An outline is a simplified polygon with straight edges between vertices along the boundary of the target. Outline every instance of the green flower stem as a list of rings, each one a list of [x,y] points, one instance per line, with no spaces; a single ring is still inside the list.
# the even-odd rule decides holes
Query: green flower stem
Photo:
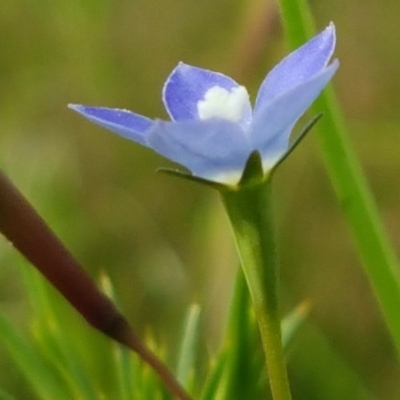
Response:
[[[390,332],[400,355],[400,320],[399,316],[400,302],[400,268],[398,260],[381,222],[377,208],[361,170],[359,163],[349,140],[333,90],[328,87],[315,102],[313,109],[318,112],[322,112],[324,116],[315,128],[317,132],[327,169],[344,213],[351,228],[366,273],[374,290]],[[279,3],[288,42],[291,48],[296,48],[315,34],[314,22],[308,4],[305,0],[280,0]]]
[[[272,217],[271,196],[271,189],[269,181],[250,184],[234,189],[227,189],[221,190],[221,195],[232,226],[241,264],[246,278],[260,330],[266,359],[271,389],[274,400],[287,400],[291,399],[282,343],[278,297],[278,267]]]

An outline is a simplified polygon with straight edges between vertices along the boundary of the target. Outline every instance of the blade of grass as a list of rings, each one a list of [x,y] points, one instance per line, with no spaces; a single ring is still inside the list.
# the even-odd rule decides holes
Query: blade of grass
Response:
[[[223,375],[227,367],[227,363],[228,355],[226,351],[221,351],[217,358],[217,359],[212,361],[209,374],[203,388],[203,392],[201,398],[202,400],[206,400],[219,399],[218,394],[223,381]]]
[[[316,127],[325,163],[338,198],[352,231],[364,268],[376,295],[388,327],[396,346],[398,353],[400,353],[400,319],[397,314],[400,307],[400,269],[398,261],[380,221],[376,205],[373,200],[349,140],[339,108],[332,88],[327,88],[314,105],[312,110],[324,113],[323,117]],[[314,35],[315,31],[312,17],[306,0],[279,0],[288,43],[294,49]]]
[[[194,384],[196,367],[195,363],[198,352],[198,337],[199,333],[200,307],[196,304],[194,304],[189,308],[186,320],[183,338],[181,342],[181,347],[176,376],[179,382],[190,392],[192,391]]]
[[[47,399],[54,398],[61,400],[68,400],[72,394],[66,392],[60,384],[59,378],[53,369],[48,366],[44,361],[41,353],[27,344],[18,333],[4,317],[0,313],[0,342],[5,346],[15,362],[23,372],[28,381],[33,387],[39,398]]]
[[[137,362],[137,358],[132,355],[128,350],[119,344],[115,343],[113,347],[113,369],[118,390],[118,398],[121,400],[131,400],[134,394],[139,397],[141,390],[141,379],[139,372],[141,367]],[[106,295],[110,298],[119,306],[119,302],[115,293],[113,285],[109,276],[103,272],[100,277],[100,281],[101,287]]]
[[[268,382],[265,361],[262,355],[261,345],[257,323],[252,312],[248,289],[240,269],[237,276],[232,304],[223,348],[213,366],[205,384],[201,400],[222,399],[241,399],[247,396],[251,398],[269,398]],[[308,314],[309,303],[302,303],[282,320],[282,340],[286,352],[298,331],[302,326]]]
[[[166,399],[170,400],[171,396],[165,391],[163,387],[160,383],[156,378],[151,369],[146,365],[141,365],[138,372],[142,375],[142,399],[159,399],[161,400]],[[160,344],[156,340],[150,330],[145,335],[145,342],[150,349],[163,361],[166,357],[166,349]]]
[[[265,360],[263,353],[258,327],[251,304],[250,295],[242,270],[238,270],[229,313],[224,341],[215,364],[207,378],[201,398],[205,400],[228,399],[232,400],[265,398],[269,394],[268,379],[261,380],[266,377]]]
[[[293,341],[296,335],[306,320],[308,316],[310,309],[310,304],[307,300],[301,303],[293,310],[283,319],[281,324],[282,330],[282,341],[286,354],[289,347]]]
[[[136,370],[134,367],[134,361],[131,353],[119,345],[115,345],[115,357],[114,362],[115,364],[116,378],[118,382],[119,396],[120,400],[131,400],[134,393],[139,394],[139,378],[138,374],[135,374]]]
[[[66,329],[67,319],[55,311],[49,285],[36,271],[27,268],[23,268],[23,272],[25,276],[24,280],[35,314],[33,329],[35,339],[42,350],[63,378],[65,385],[70,387],[71,392],[83,400],[96,398],[96,392],[93,387],[92,380],[79,361],[82,357],[76,351],[71,341]]]

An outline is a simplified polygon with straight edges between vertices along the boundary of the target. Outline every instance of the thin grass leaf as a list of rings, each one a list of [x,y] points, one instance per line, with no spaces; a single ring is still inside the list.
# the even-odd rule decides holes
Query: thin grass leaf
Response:
[[[204,385],[203,392],[201,398],[203,400],[208,400],[217,399],[221,396],[218,395],[220,386],[222,388],[223,375],[226,367],[228,355],[226,351],[221,351],[217,358],[217,359],[212,361],[210,369],[210,373],[208,374],[207,379]]]
[[[398,315],[400,307],[400,267],[394,251],[390,244],[379,217],[376,205],[364,178],[359,164],[349,140],[344,124],[333,90],[328,87],[314,104],[313,109],[318,112],[323,112],[324,116],[316,127],[326,166],[336,192],[338,199],[350,225],[364,268],[376,295],[385,319],[398,351],[400,354],[400,319]],[[291,48],[295,48],[315,34],[314,24],[308,4],[305,0],[279,0],[281,10],[288,42]]]
[[[59,372],[62,377],[66,388],[77,396],[83,400],[90,400],[96,397],[96,391],[92,384],[93,380],[78,360],[82,360],[82,356],[77,353],[69,336],[70,329],[65,329],[67,322],[66,318],[62,318],[55,310],[51,297],[55,295],[51,290],[47,282],[35,271],[25,267],[25,281],[31,301],[34,306],[36,315],[32,329],[37,342],[49,361]]]
[[[118,388],[118,398],[121,400],[132,400],[134,395],[139,396],[141,384],[139,370],[140,372],[140,367],[138,363],[137,357],[132,354],[124,347],[118,344],[114,344],[113,349],[113,358],[115,377]],[[109,297],[119,306],[115,293],[113,285],[108,275],[103,273],[100,280],[101,286],[105,294]]]
[[[196,369],[196,365],[195,365],[198,352],[199,320],[200,322],[200,308],[196,303],[189,308],[188,315],[186,320],[184,333],[178,362],[177,373],[177,379],[186,389],[190,388],[193,389]]]
[[[122,400],[132,400],[134,393],[138,393],[139,381],[138,373],[134,373],[138,370],[134,368],[134,361],[132,360],[133,356],[125,349],[121,346],[115,345],[114,357],[115,371],[116,377],[118,384],[118,388],[119,394],[118,398]]]
[[[263,359],[257,324],[251,312],[251,304],[247,287],[240,270],[235,285],[233,302],[232,302],[227,331],[223,347],[207,379],[201,399],[206,400],[243,399],[245,395],[249,398],[270,398],[265,360]],[[284,318],[282,322],[282,340],[286,352],[308,315],[309,309],[309,302],[303,302]]]
[[[172,398],[169,394],[160,383],[153,371],[146,364],[140,363],[138,366],[139,373],[141,373],[142,377],[142,399],[169,400]],[[145,336],[145,342],[150,349],[162,360],[164,360],[166,351],[163,347],[158,344],[153,335],[149,331]]]
[[[286,352],[293,341],[296,335],[306,320],[308,316],[310,309],[310,302],[306,301],[299,304],[292,312],[285,316],[281,324],[282,332],[282,341]]]
[[[39,398],[48,399],[56,398],[58,400],[67,400],[71,398],[71,393],[67,393],[61,384],[59,377],[55,372],[43,359],[41,354],[26,343],[8,321],[0,314],[0,341],[8,351],[16,364],[17,364],[25,376],[30,385],[33,387]]]
[[[201,398],[204,400],[221,399],[239,400],[245,398],[253,399],[266,398],[268,391],[268,382],[262,378],[267,376],[261,342],[257,323],[252,308],[248,289],[242,271],[238,270],[228,322],[227,330],[221,351],[214,366],[207,379]]]

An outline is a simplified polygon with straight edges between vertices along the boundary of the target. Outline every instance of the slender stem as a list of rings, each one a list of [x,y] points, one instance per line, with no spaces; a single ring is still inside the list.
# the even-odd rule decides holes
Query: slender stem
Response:
[[[241,187],[236,190],[225,190],[220,192],[233,229],[235,240],[242,266],[248,285],[259,326],[267,364],[271,389],[274,400],[287,400],[291,399],[282,343],[278,297],[278,267],[272,217],[271,198],[271,189],[269,181]]]
[[[79,264],[63,245],[29,203],[7,178],[4,174],[0,173],[0,231],[49,281],[87,321],[91,325],[112,339],[126,346],[135,352],[153,368],[165,385],[178,400],[189,400],[190,396],[183,389],[169,370],[145,345],[136,334],[125,318],[119,311],[111,300],[101,292]]]

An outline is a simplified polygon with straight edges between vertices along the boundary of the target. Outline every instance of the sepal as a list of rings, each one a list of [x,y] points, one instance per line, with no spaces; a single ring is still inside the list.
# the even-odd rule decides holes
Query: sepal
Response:
[[[319,114],[315,115],[306,125],[293,142],[289,147],[288,149],[281,157],[272,168],[268,173],[269,176],[273,176],[272,175],[276,170],[297,147],[305,137],[308,133],[321,118],[322,118],[323,114],[319,113]]]
[[[221,191],[227,188],[229,186],[217,182],[208,180],[203,178],[192,175],[191,173],[175,169],[167,168],[159,168],[155,171],[158,172],[165,173],[165,174],[180,178],[206,186]]]
[[[238,185],[240,187],[247,186],[252,184],[259,183],[265,180],[265,175],[263,170],[262,159],[260,153],[256,150],[252,152],[247,160],[243,173]]]

